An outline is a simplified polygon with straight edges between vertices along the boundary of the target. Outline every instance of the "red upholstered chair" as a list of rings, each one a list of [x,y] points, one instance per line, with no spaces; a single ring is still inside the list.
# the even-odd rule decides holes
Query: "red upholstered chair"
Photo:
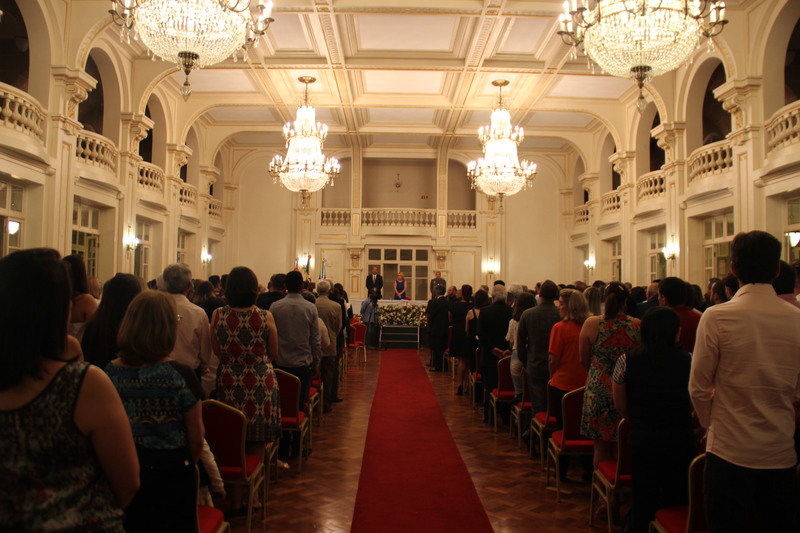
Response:
[[[529,393],[526,374],[526,370],[523,369],[522,379],[523,389],[522,401],[516,403],[511,407],[510,430],[510,437],[512,437],[515,427],[517,431],[517,437],[518,447],[522,447],[522,414],[531,410],[532,406]]]
[[[553,390],[548,381],[547,390],[547,400],[546,411],[534,413],[531,422],[530,456],[533,456],[535,437],[538,441],[541,471],[544,471],[546,464],[546,445],[549,434],[557,428],[557,419],[554,411],[560,407],[554,396]]]
[[[489,402],[492,409],[492,413],[494,424],[494,431],[497,432],[497,406],[498,402],[503,403],[512,403],[515,396],[515,392],[510,370],[511,358],[508,356],[502,358],[497,362],[498,374],[498,387],[491,391],[489,397]]]
[[[242,412],[217,400],[205,400],[202,405],[202,415],[208,444],[217,461],[224,484],[246,486],[248,490],[247,533],[251,530],[254,500],[266,479],[264,460],[259,455],[247,454],[245,450],[246,440],[247,420]],[[262,491],[262,521],[265,517],[266,499],[266,485]]]
[[[300,453],[298,459],[298,472],[302,472],[302,461],[304,453],[309,448],[310,428],[309,420],[305,413],[300,407],[300,401],[301,383],[299,378],[280,369],[275,369],[275,373],[280,391],[281,405],[281,421],[283,430],[297,433],[300,439]]]
[[[482,376],[479,371],[475,371],[470,373],[469,378],[470,400],[472,406],[475,407],[476,403],[476,385],[483,385]],[[474,368],[480,368],[479,361],[480,353],[480,349],[476,348],[474,356],[475,364]]]
[[[319,427],[321,425],[323,416],[323,404],[322,399],[324,392],[324,383],[318,378],[312,379],[312,380],[310,387],[308,400],[309,414],[309,418],[313,425],[315,418]],[[315,407],[317,410],[317,418],[313,414]]]
[[[612,533],[612,523],[613,513],[610,511],[618,505],[617,497],[623,493],[630,492],[632,487],[631,481],[629,437],[630,431],[630,425],[627,419],[621,419],[618,425],[617,432],[617,459],[600,462],[593,474],[590,495],[589,526],[593,527],[594,511],[594,498],[595,494],[606,503],[608,527],[608,532]]]
[[[703,487],[704,477],[704,469],[706,454],[704,453],[695,458],[690,465],[688,474],[689,492],[689,505],[663,508],[658,510],[655,515],[655,519],[650,524],[649,533],[696,533],[708,531],[708,527],[705,512]]]
[[[555,466],[557,502],[560,502],[560,490],[561,476],[559,458],[563,455],[593,455],[594,447],[594,442],[580,435],[580,421],[582,412],[585,387],[582,387],[566,394],[562,399],[562,415],[563,428],[553,433],[548,441],[548,452],[546,472],[546,485],[549,485],[550,467],[551,458]]]
[[[224,515],[222,511],[216,508],[200,504],[199,491],[199,468],[195,464],[195,479],[197,486],[197,509],[195,533],[223,533],[231,531],[229,523],[225,521]]]
[[[367,355],[365,342],[366,332],[367,328],[365,324],[359,322],[350,326],[349,333],[349,341],[348,348],[357,354],[360,349],[363,353],[363,360],[366,364],[367,359]]]

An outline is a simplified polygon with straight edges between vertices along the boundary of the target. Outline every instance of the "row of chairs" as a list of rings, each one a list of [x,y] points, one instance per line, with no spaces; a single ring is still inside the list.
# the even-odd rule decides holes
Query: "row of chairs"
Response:
[[[529,455],[533,457],[534,443],[538,443],[541,470],[546,470],[545,483],[549,486],[551,463],[554,467],[556,482],[556,502],[561,501],[561,485],[560,458],[564,456],[593,456],[595,444],[580,433],[580,422],[583,406],[585,386],[564,395],[559,403],[548,382],[548,394],[546,411],[531,414]],[[629,422],[624,418],[618,425],[616,459],[602,462],[594,470],[591,481],[589,516],[589,525],[593,526],[595,511],[595,495],[598,502],[604,502],[607,509],[607,525],[609,533],[613,531],[613,514],[611,510],[617,507],[622,496],[632,491],[629,446]],[[703,453],[693,461],[689,470],[689,488],[690,502],[688,506],[672,507],[658,511],[650,527],[651,533],[689,533],[706,530],[705,517],[702,498],[702,476],[705,458]],[[498,362],[498,387],[490,392],[489,397],[495,431],[497,431],[497,404],[504,402],[512,402],[509,432],[512,439],[516,428],[518,447],[522,445],[522,424],[523,414],[532,410],[526,378],[523,371],[523,394],[521,400],[516,398],[510,371],[510,357],[503,357]],[[473,372],[469,378],[473,406],[475,402],[475,385],[482,383],[480,372]],[[562,425],[559,430],[555,409],[561,407]]]

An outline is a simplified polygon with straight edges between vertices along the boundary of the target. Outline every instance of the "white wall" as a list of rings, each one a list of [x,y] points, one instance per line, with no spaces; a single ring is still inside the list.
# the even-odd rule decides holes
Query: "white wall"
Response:
[[[437,168],[435,160],[403,159],[364,159],[363,164],[363,208],[401,208],[432,209],[436,207]],[[398,172],[402,185],[399,190],[394,187]]]
[[[246,266],[255,271],[260,283],[266,284],[273,273],[286,273],[294,267],[295,258],[291,249],[294,216],[292,209],[295,201],[294,194],[272,181],[265,171],[268,166],[270,155],[265,153],[263,156],[251,159],[247,164],[236,171],[239,178],[238,207],[235,211],[237,234],[229,230],[226,238],[235,240],[238,248],[237,259],[238,265]]]
[[[559,270],[559,250],[567,245],[568,236],[563,226],[559,209],[558,179],[544,169],[537,174],[532,187],[504,200],[506,212],[506,243],[507,251],[501,273],[502,279],[507,283],[520,282],[532,287],[535,283],[549,278],[557,283],[563,280],[564,275]]]

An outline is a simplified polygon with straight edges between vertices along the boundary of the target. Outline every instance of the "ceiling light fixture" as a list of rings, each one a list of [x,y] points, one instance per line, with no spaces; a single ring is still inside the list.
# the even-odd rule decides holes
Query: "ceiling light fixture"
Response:
[[[491,125],[479,128],[478,136],[483,146],[485,156],[468,164],[467,173],[473,189],[477,189],[490,197],[499,196],[501,200],[505,196],[516,194],[531,184],[536,172],[537,165],[524,160],[520,162],[518,158],[517,147],[524,137],[524,130],[518,126],[512,128],[509,111],[505,108],[501,89],[509,84],[508,80],[494,80],[491,84],[499,89],[498,103],[491,115]]]
[[[218,63],[231,56],[236,60],[239,49],[246,51],[258,44],[258,40],[267,30],[271,22],[272,0],[263,3],[257,0],[111,0],[113,9],[109,10],[114,22],[120,26],[120,39],[129,41],[131,33],[145,45],[154,57],[175,63],[185,73],[186,78],[181,90],[184,100],[188,99],[192,91],[189,82],[190,71]]]
[[[560,35],[565,44],[572,45],[574,57],[580,48],[604,71],[612,75],[635,80],[640,92],[637,107],[642,113],[646,105],[643,93],[643,84],[655,77],[684,65],[703,37],[709,38],[709,47],[713,47],[713,38],[720,33],[727,22],[725,18],[725,1],[716,0],[579,0],[564,0],[564,12],[560,17]]]
[[[284,124],[283,133],[286,143],[287,153],[285,158],[277,154],[270,163],[269,170],[275,181],[291,191],[301,193],[305,206],[311,193],[321,190],[329,183],[333,186],[333,182],[340,170],[340,164],[336,158],[325,158],[322,149],[328,130],[327,125],[315,121],[315,109],[308,103],[308,86],[316,81],[315,77],[303,76],[297,79],[305,85],[303,105],[298,108],[295,121]]]

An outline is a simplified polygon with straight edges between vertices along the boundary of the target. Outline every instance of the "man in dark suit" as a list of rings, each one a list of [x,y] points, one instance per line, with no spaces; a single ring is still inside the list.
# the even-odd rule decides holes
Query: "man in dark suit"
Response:
[[[443,368],[443,353],[447,347],[449,323],[449,306],[444,296],[445,289],[442,285],[435,288],[435,297],[429,301],[426,310],[429,334],[429,344],[431,355],[431,371],[436,372],[441,372]]]
[[[383,279],[381,275],[377,266],[373,266],[371,274],[367,276],[366,283],[366,287],[368,292],[374,290],[375,293],[378,299],[382,298]]]
[[[436,270],[435,276],[430,282],[430,290],[432,299],[436,298],[435,288],[439,286],[446,287],[446,280],[441,277],[441,272]]]
[[[506,338],[508,326],[513,314],[512,309],[506,304],[507,294],[506,286],[496,284],[492,289],[492,304],[481,309],[478,325],[478,332],[481,362],[481,372],[484,386],[484,423],[488,423],[488,414],[490,410],[489,394],[498,384],[497,364],[499,359],[495,351],[495,347],[501,353],[510,348]]]
[[[637,304],[637,311],[638,315],[637,318],[641,318],[648,309],[659,305],[659,294],[660,280],[653,280],[649,285],[646,292],[647,300]]]

